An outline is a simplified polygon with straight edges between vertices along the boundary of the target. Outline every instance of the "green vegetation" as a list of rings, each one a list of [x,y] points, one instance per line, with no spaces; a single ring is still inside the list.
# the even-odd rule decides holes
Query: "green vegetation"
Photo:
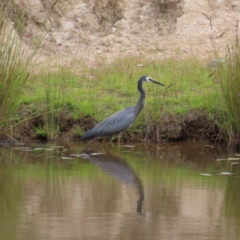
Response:
[[[75,62],[73,66],[67,67],[47,62],[47,66],[41,66],[33,73],[33,60],[41,39],[32,51],[22,46],[17,26],[7,27],[0,21],[1,28],[0,37],[0,134],[13,138],[21,138],[21,130],[17,131],[18,126],[32,119],[25,131],[31,136],[40,136],[52,141],[60,132],[72,130],[72,135],[78,136],[82,134],[86,129],[82,120],[89,116],[99,122],[115,112],[136,103],[139,97],[137,89],[137,80],[144,75],[148,75],[163,83],[165,87],[145,83],[146,97],[145,108],[128,132],[130,136],[136,133],[143,137],[146,133],[147,126],[159,126],[165,116],[170,116],[172,120],[177,116],[182,116],[194,110],[202,110],[209,113],[209,118],[215,119],[220,130],[219,140],[228,140],[229,146],[240,146],[240,134],[239,113],[240,105],[239,101],[240,77],[240,51],[238,46],[228,51],[228,56],[224,62],[219,62],[215,70],[205,62],[193,57],[185,60],[168,59],[163,61],[148,59],[141,57],[127,57],[115,59],[111,64],[107,63],[104,58],[96,57],[94,66],[89,66],[83,61]],[[0,14],[0,20],[5,16],[3,8]]]
[[[57,121],[52,114],[56,115],[63,106],[71,106],[71,117],[76,120],[88,116],[92,116],[98,121],[102,120],[113,113],[128,106],[136,104],[140,95],[137,89],[137,81],[141,75],[149,75],[166,85],[162,87],[155,85],[146,83],[144,87],[146,91],[146,102],[144,110],[129,131],[141,131],[150,122],[160,123],[164,114],[175,116],[176,114],[183,115],[194,109],[204,109],[210,112],[214,110],[218,101],[217,91],[213,87],[214,83],[213,78],[209,78],[210,70],[202,63],[196,59],[190,59],[179,62],[171,59],[166,61],[154,61],[146,59],[141,61],[137,58],[122,58],[115,61],[111,64],[107,64],[100,58],[96,67],[90,68],[80,62],[78,67],[82,70],[78,75],[74,74],[73,70],[60,67],[57,68],[56,72],[45,75],[41,73],[47,71],[41,71],[34,79],[34,85],[30,82],[21,101],[23,103],[31,103],[33,108],[44,104],[46,110],[42,106],[42,113],[47,114],[45,118],[45,129],[56,129],[62,127],[57,125]],[[52,127],[53,117],[56,121]],[[137,67],[139,63],[143,67]]]
[[[12,122],[14,119],[14,113],[15,113],[19,103],[19,99],[22,94],[22,90],[26,83],[30,73],[30,69],[33,58],[35,51],[30,53],[23,48],[16,33],[13,28],[9,30],[6,29],[2,21],[1,25],[2,27],[0,34],[0,92],[0,133],[9,133],[10,129],[9,122]]]
[[[57,73],[53,73],[53,74],[48,73],[43,75],[43,79],[45,79],[45,83],[43,91],[43,98],[41,102],[43,103],[43,115],[44,121],[45,123],[44,128],[36,128],[36,133],[43,136],[47,137],[47,139],[51,140],[55,139],[56,134],[60,130],[62,126],[61,125],[60,118],[61,110],[63,110],[64,104],[64,94],[63,90],[64,90],[66,84],[65,83],[67,80],[65,73],[58,71]]]
[[[222,128],[221,134],[220,134],[219,138],[227,139],[228,145],[231,147],[235,147],[240,145],[240,100],[240,48],[237,46],[232,47],[234,48],[229,49],[227,59],[227,61],[221,62],[219,65],[217,73],[219,85],[221,90],[220,96],[221,94],[222,100],[218,108],[219,116],[219,124]]]
[[[33,66],[35,54],[44,38],[46,33],[34,40],[34,47],[32,48],[25,45],[20,37],[24,33],[27,16],[22,7],[22,1],[17,4],[13,1],[4,1],[0,5],[0,135],[13,139],[15,126],[35,116],[38,111],[34,110],[34,114],[20,117],[21,114],[17,111],[19,107],[23,102],[19,99],[24,96],[24,91],[28,80],[30,80],[32,76]],[[53,96],[50,92],[46,90],[46,98],[48,102],[47,107],[47,126],[52,126],[48,128],[48,134],[50,138],[54,135],[53,131],[55,126],[53,120],[54,116],[48,116],[56,112],[51,110],[51,105],[56,103],[56,96]],[[34,107],[38,110],[38,105]],[[7,20],[11,19],[11,21]]]

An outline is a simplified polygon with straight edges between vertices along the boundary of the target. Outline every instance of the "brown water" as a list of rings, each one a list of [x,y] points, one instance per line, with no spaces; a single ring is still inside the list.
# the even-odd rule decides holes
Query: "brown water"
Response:
[[[8,146],[0,146],[0,239],[22,239],[26,240],[43,239],[130,239],[134,240],[165,239],[195,239],[239,239],[240,231],[240,173],[238,160],[224,160],[219,161],[215,159],[237,158],[235,154],[219,147],[206,146],[205,142],[192,143],[148,145],[122,146],[119,151],[116,147],[108,146],[107,152],[100,145],[69,143],[65,144],[36,142],[12,147]]]

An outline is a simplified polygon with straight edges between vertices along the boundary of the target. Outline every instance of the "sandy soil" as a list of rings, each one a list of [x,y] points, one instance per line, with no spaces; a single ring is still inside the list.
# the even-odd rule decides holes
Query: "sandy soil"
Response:
[[[34,41],[37,37],[47,31],[49,31],[43,43],[38,57],[40,61],[44,61],[48,58],[54,59],[56,55],[64,63],[69,64],[77,60],[83,60],[90,64],[95,62],[96,57],[100,56],[110,61],[119,56],[128,55],[140,56],[145,55],[152,58],[159,59],[164,59],[169,57],[184,58],[195,54],[203,59],[211,60],[213,49],[212,41],[214,41],[218,49],[222,49],[224,53],[226,46],[232,43],[240,29],[236,26],[240,17],[240,2],[227,0],[121,0],[73,0],[69,1],[63,0],[17,0],[15,3],[15,8],[19,8],[26,16],[24,24],[23,37],[24,41],[28,43]]]

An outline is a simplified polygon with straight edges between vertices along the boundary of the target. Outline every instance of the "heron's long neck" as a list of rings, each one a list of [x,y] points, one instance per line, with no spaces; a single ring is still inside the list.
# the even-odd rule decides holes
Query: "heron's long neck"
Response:
[[[140,97],[139,100],[135,106],[136,110],[135,114],[137,115],[135,116],[138,116],[142,109],[144,105],[145,93],[145,92],[142,86],[143,82],[141,81],[139,81],[138,84],[138,89],[140,93]]]
[[[144,84],[142,83],[144,82],[140,81],[138,83],[138,89],[140,93],[140,97],[138,103],[136,104],[142,104],[143,106],[145,97],[145,92],[142,85]]]

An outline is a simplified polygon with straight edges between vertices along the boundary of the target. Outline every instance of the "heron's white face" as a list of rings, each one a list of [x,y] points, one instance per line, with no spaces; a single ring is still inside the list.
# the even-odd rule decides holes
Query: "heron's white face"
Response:
[[[151,82],[153,79],[149,76],[147,76],[146,79],[147,82]]]

